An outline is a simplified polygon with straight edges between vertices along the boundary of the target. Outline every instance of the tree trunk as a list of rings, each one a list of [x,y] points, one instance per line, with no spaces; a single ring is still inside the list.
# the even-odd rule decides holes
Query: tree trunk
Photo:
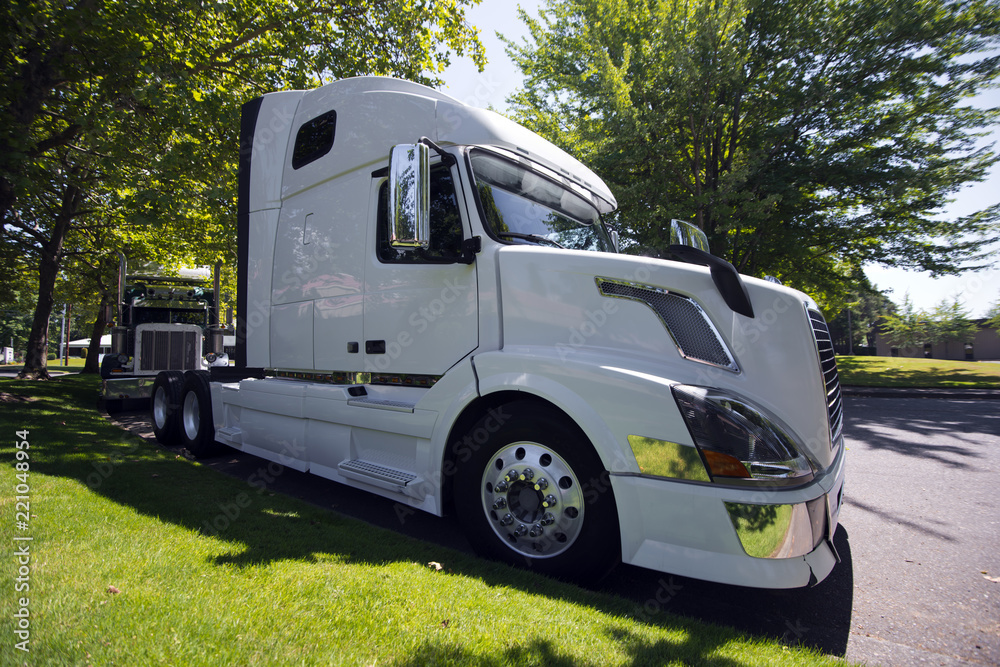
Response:
[[[17,379],[46,380],[51,379],[47,369],[49,319],[54,305],[54,287],[59,268],[59,260],[44,252],[39,268],[39,293],[25,354],[24,366]]]
[[[39,295],[27,344],[24,366],[17,379],[45,380],[50,379],[47,367],[48,345],[48,325],[54,302],[55,283],[60,270],[63,254],[63,245],[72,222],[83,200],[83,192],[79,186],[71,183],[66,185],[61,205],[50,237],[41,250],[39,269]]]
[[[99,373],[99,357],[101,345],[101,339],[104,334],[107,324],[107,307],[112,303],[111,296],[106,293],[102,293],[101,303],[91,334],[91,340],[82,374],[95,374]]]

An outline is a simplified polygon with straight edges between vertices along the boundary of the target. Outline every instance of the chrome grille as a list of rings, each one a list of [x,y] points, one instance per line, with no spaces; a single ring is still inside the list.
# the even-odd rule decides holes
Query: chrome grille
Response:
[[[808,313],[818,351],[821,370],[824,379],[831,435],[831,446],[835,446],[842,432],[843,426],[843,413],[842,396],[832,340],[828,327],[821,313],[809,308]]]
[[[141,332],[139,371],[184,370],[198,368],[198,334],[193,331],[179,331],[147,330]]]
[[[633,284],[607,279],[597,279],[601,295],[619,297],[638,301],[645,304],[655,312],[673,339],[681,354],[686,358],[710,364],[738,372],[738,366],[704,311],[692,298],[650,286]]]

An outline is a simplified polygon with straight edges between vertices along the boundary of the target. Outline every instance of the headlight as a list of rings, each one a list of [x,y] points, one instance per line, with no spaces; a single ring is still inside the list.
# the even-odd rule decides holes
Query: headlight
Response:
[[[214,364],[218,357],[214,352],[211,352],[206,355],[206,361],[210,364]]]
[[[796,444],[776,418],[769,416],[742,397],[710,388],[676,385],[672,388],[674,396],[692,436],[714,481],[730,481],[764,482],[772,484],[803,484],[813,479],[814,469],[808,459],[798,451]]]
[[[124,365],[128,362],[128,355],[124,354],[125,353],[120,353],[118,356],[118,360],[119,364]]]

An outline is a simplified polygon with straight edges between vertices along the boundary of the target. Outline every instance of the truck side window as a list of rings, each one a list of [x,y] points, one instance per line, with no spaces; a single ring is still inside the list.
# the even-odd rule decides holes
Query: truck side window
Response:
[[[292,163],[293,169],[298,169],[326,155],[331,149],[334,143],[336,124],[336,111],[329,111],[303,124],[298,130],[293,150]]]
[[[384,182],[379,190],[377,218],[377,256],[381,262],[410,263],[454,261],[462,255],[463,229],[452,174],[447,167],[439,165],[431,170],[430,201],[430,219],[431,235],[430,244],[427,249],[406,249],[394,248],[389,244],[388,181]]]

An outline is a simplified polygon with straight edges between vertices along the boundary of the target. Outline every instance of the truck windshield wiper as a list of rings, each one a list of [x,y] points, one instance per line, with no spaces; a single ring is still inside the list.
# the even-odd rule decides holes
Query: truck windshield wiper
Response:
[[[498,232],[496,235],[500,237],[509,237],[533,241],[540,244],[549,244],[562,249],[566,249],[563,245],[551,239],[539,235],[514,232]]]

